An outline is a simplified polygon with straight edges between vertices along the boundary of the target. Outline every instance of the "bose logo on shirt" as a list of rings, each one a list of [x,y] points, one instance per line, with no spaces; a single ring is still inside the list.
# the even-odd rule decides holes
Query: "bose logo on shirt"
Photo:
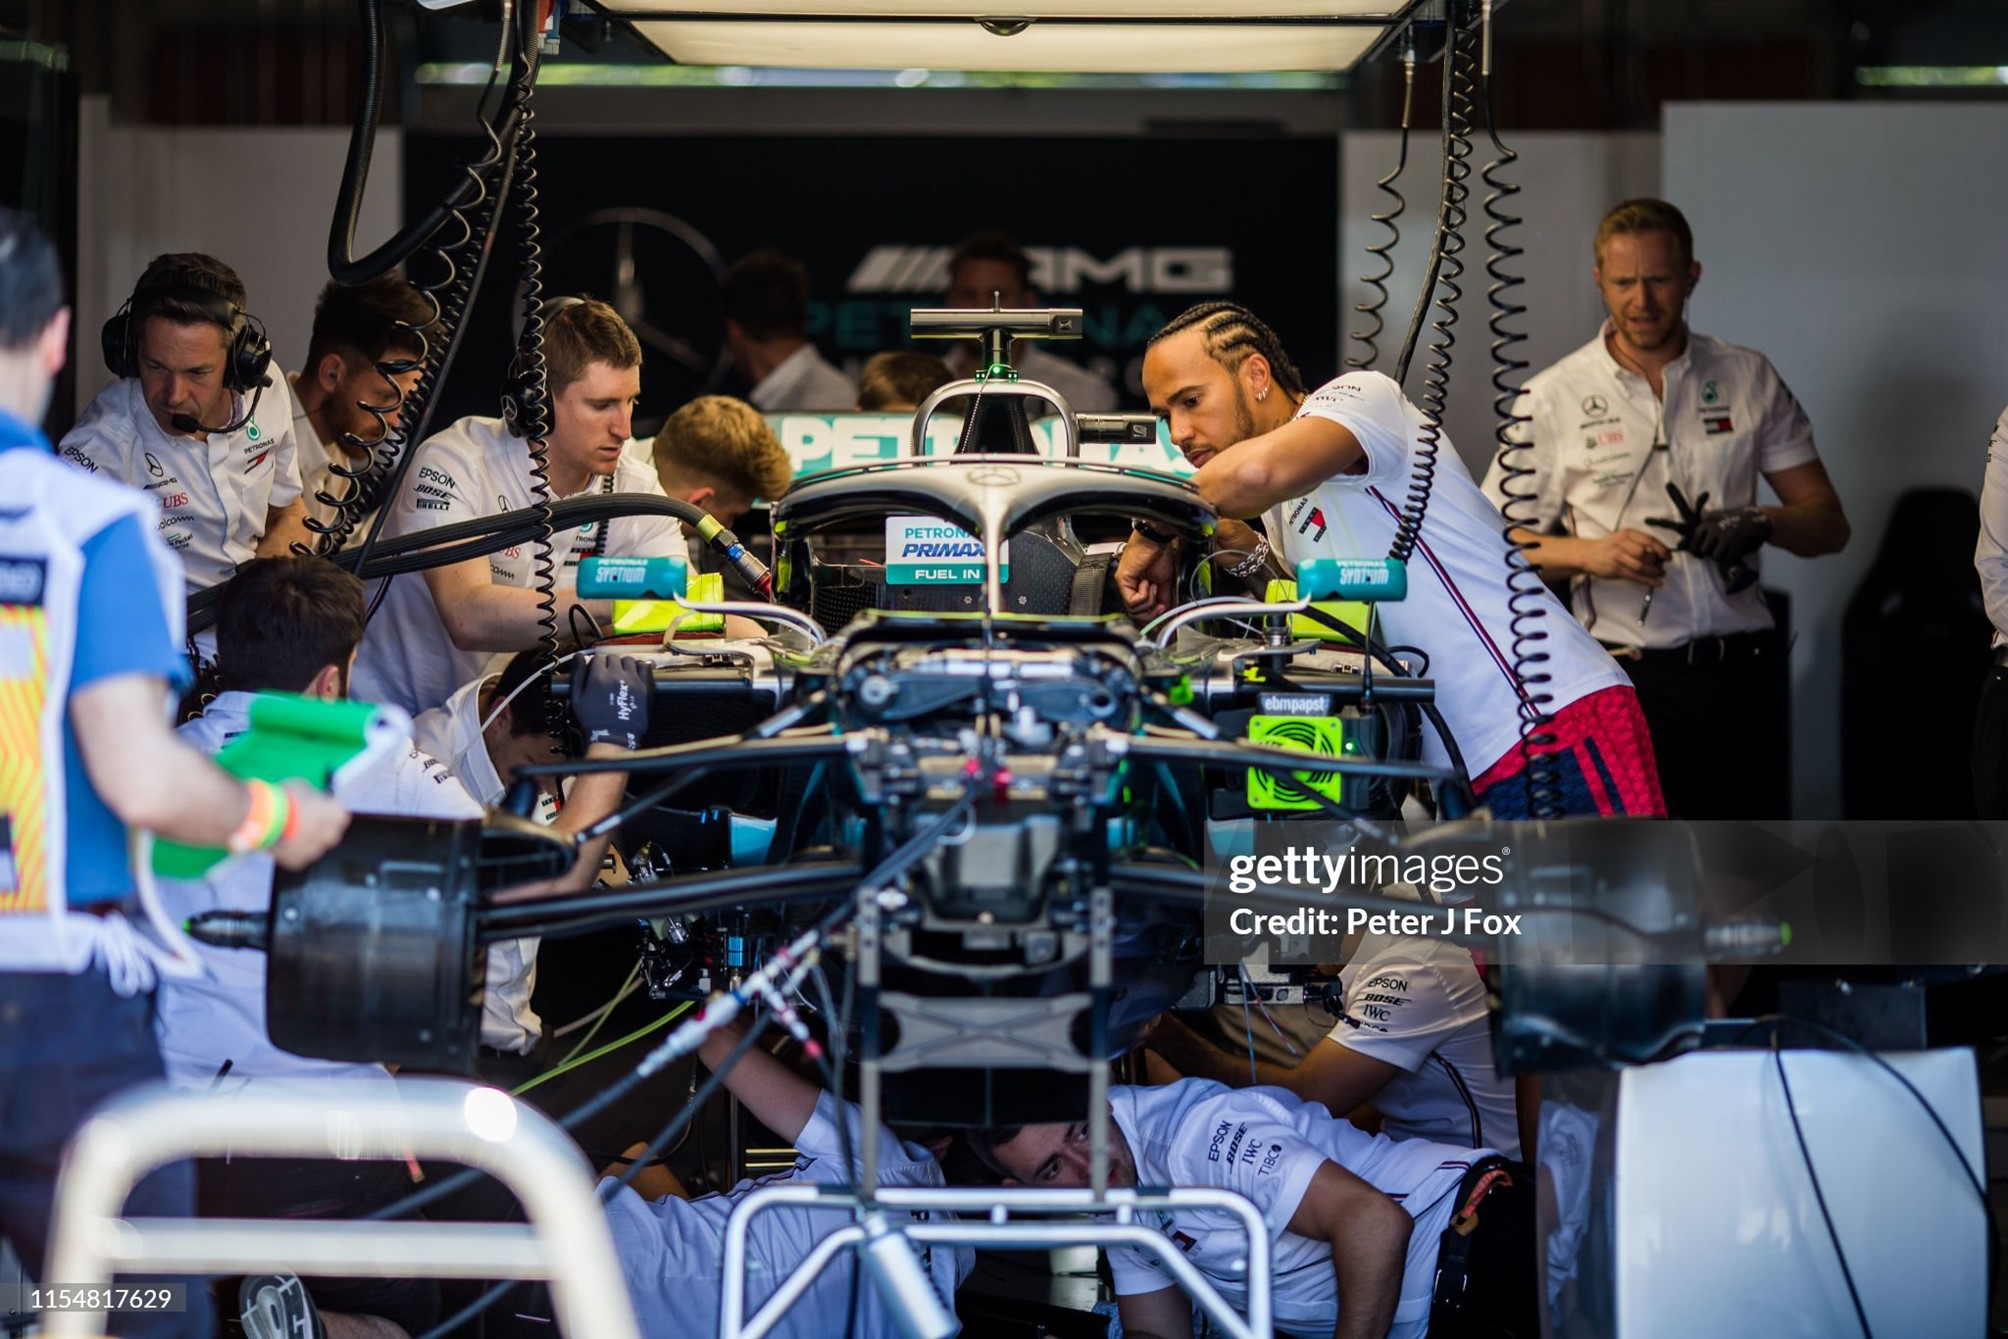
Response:
[[[46,559],[21,556],[0,556],[0,605],[42,605],[46,576]]]

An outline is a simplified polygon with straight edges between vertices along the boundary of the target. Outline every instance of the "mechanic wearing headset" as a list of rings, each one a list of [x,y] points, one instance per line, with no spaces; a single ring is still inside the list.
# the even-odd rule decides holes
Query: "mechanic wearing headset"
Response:
[[[1498,1339],[1538,1334],[1532,1179],[1492,1150],[1367,1134],[1319,1104],[1277,1088],[1232,1089],[1206,1079],[1191,1078],[1156,1087],[1116,1086],[1110,1090],[1109,1184],[1224,1188],[1250,1199],[1270,1230],[1273,1314],[1278,1333],[1354,1339],[1449,1339],[1472,1334]],[[976,1131],[970,1146],[1009,1185],[1056,1188],[1090,1185],[1090,1141],[1085,1121]],[[1118,1247],[1109,1256],[1124,1334],[1155,1339],[1190,1339],[1192,1305],[1156,1257],[1134,1247]],[[1246,1244],[1240,1221],[1206,1209],[1145,1213],[1231,1303],[1246,1307]],[[1467,1209],[1475,1213],[1467,1231],[1451,1226]]]
[[[340,839],[349,817],[339,802],[302,786],[239,782],[175,739],[166,716],[167,688],[187,673],[179,645],[184,600],[181,568],[159,536],[158,507],[142,493],[59,462],[38,427],[67,348],[69,325],[56,249],[25,215],[0,206],[0,476],[7,480],[0,515],[0,1011],[0,1228],[33,1278],[53,1284],[46,1271],[54,1185],[64,1143],[90,1110],[127,1087],[161,1078],[162,1064],[151,1026],[155,977],[176,967],[134,923],[139,883],[128,850],[128,825],[193,845],[269,851],[290,869],[309,865]],[[193,1205],[193,1176],[179,1163],[145,1177],[124,1203],[135,1216],[186,1217]],[[111,1327],[129,1339],[210,1334],[209,1306],[198,1294],[184,1311],[118,1312]]]
[[[1352,371],[1309,393],[1271,328],[1239,304],[1215,301],[1190,308],[1151,337],[1142,378],[1152,408],[1167,420],[1172,441],[1199,467],[1191,483],[1223,518],[1264,517],[1266,540],[1230,523],[1223,534],[1253,551],[1253,562],[1278,561],[1286,573],[1304,558],[1377,556],[1389,552],[1423,437],[1424,417],[1392,380],[1376,372]],[[1408,598],[1379,607],[1382,642],[1417,646],[1428,656],[1439,709],[1460,748],[1478,799],[1502,819],[1532,816],[1519,739],[1524,692],[1515,673],[1504,520],[1473,483],[1446,436],[1439,440],[1432,494],[1409,567]],[[1546,591],[1538,591],[1542,653],[1563,814],[1663,815],[1650,738],[1631,686],[1611,658]],[[1116,568],[1118,590],[1133,616],[1148,617],[1168,607],[1178,540],[1139,526]],[[1445,745],[1431,732],[1424,742],[1424,761],[1447,762]]]
[[[589,556],[690,556],[680,522],[673,517],[648,515],[593,523],[554,535],[547,545],[516,545],[485,557],[395,576],[362,645],[356,672],[356,697],[400,706],[414,715],[432,709],[479,675],[492,654],[531,648],[540,635],[536,566],[547,552],[557,569],[557,618],[578,602],[604,622],[612,616],[608,602],[579,602],[570,586],[579,559]],[[651,467],[629,455],[632,411],[640,389],[641,347],[629,327],[608,304],[590,299],[554,298],[542,310],[550,402],[547,456],[552,502],[596,491],[664,495]],[[523,389],[513,378],[503,417],[464,417],[420,445],[385,521],[384,535],[394,537],[532,506],[536,498],[530,444],[517,434]]]
[[[1790,811],[1787,651],[1757,585],[1759,551],[1768,543],[1805,558],[1840,551],[1850,527],[1818,454],[1806,414],[1765,356],[1689,330],[1682,313],[1700,277],[1688,223],[1674,205],[1637,198],[1617,205],[1598,225],[1593,273],[1609,316],[1597,338],[1529,380],[1516,406],[1514,429],[1529,445],[1500,452],[1485,477],[1485,492],[1503,508],[1508,504],[1508,472],[1515,463],[1534,472],[1511,485],[1532,528],[1514,531],[1543,577],[1570,580],[1575,615],[1616,657],[1634,684],[1652,736],[1668,810],[1682,818],[1786,818]],[[1759,475],[1777,495],[1780,506],[1756,506]],[[1737,766],[1721,766],[1720,745],[1737,741]]]
[[[177,733],[204,753],[214,753],[249,728],[252,694],[276,690],[329,701],[344,699],[365,613],[361,582],[322,558],[254,559],[225,588],[218,606],[218,662],[225,691]],[[208,975],[164,984],[156,1028],[169,1079],[178,1086],[233,1094],[248,1084],[296,1086],[334,1078],[391,1081],[382,1065],[325,1061],[290,1054],[271,1043],[265,1022],[265,954],[197,946]],[[403,1163],[221,1159],[198,1166],[198,1202],[205,1216],[360,1217],[412,1191]],[[498,790],[495,765],[485,753],[460,758],[461,772],[451,772],[437,756],[408,743],[337,783],[337,796],[359,813],[452,820],[479,819]],[[419,1333],[439,1319],[439,1288],[432,1280],[313,1278],[305,1286],[329,1336]],[[630,750],[639,736],[616,731],[624,699],[639,701],[640,670],[631,660],[594,657],[571,708],[592,739],[586,757],[612,760]],[[251,857],[220,865],[200,880],[162,882],[163,901],[177,919],[217,910],[263,911],[270,905],[273,871],[269,860]],[[565,820],[573,828],[612,811],[623,790],[624,772],[580,778]],[[567,877],[511,891],[516,897],[586,888],[598,871],[604,842],[582,852]],[[507,988],[493,973],[518,964],[511,945],[490,953],[490,989]],[[241,1300],[255,1307],[253,1280]],[[290,1294],[272,1305],[298,1305]]]
[[[160,535],[180,557],[189,594],[220,583],[253,555],[285,554],[293,543],[308,543],[290,396],[260,324],[245,311],[245,286],[230,266],[206,254],[182,253],[157,256],[145,269],[127,303],[102,328],[105,363],[118,379],[99,394],[60,444],[61,454],[82,467],[143,489],[160,505]]]

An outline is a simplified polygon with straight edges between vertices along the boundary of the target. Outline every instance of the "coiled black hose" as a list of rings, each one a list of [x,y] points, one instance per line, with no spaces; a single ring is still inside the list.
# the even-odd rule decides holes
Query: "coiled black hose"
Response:
[[[1385,327],[1382,312],[1390,296],[1385,282],[1395,271],[1394,252],[1399,244],[1401,234],[1397,221],[1405,211],[1406,199],[1395,184],[1405,170],[1411,125],[1416,57],[1412,36],[1403,43],[1404,89],[1397,162],[1390,172],[1377,181],[1375,186],[1394,201],[1391,209],[1371,216],[1371,221],[1386,227],[1388,235],[1383,241],[1366,247],[1367,253],[1381,262],[1381,269],[1376,273],[1364,276],[1362,282],[1375,293],[1368,302],[1355,305],[1355,310],[1372,322],[1367,328],[1353,332],[1352,337],[1364,346],[1364,355],[1347,359],[1347,367],[1370,370],[1379,359],[1378,340]]]
[[[1507,325],[1527,309],[1507,294],[1526,281],[1507,266],[1525,250],[1505,240],[1504,234],[1523,223],[1506,205],[1522,189],[1504,176],[1519,156],[1497,136],[1489,73],[1484,80],[1482,100],[1486,132],[1494,154],[1480,175],[1489,192],[1485,199],[1487,262],[1496,437],[1505,505],[1512,668],[1520,696],[1520,745],[1527,811],[1540,820],[1560,817],[1563,807],[1553,728],[1551,673],[1544,668],[1551,655],[1540,647],[1549,635],[1543,625],[1553,608],[1541,576],[1525,554],[1531,543],[1515,538],[1515,532],[1533,530],[1534,468],[1524,461],[1534,445],[1521,429],[1529,417],[1519,412],[1520,378],[1530,363],[1512,350],[1527,335]]]
[[[1399,370],[1404,378],[1416,332],[1415,323],[1433,297],[1440,313],[1433,325],[1431,352],[1422,394],[1416,402],[1424,417],[1408,492],[1403,503],[1388,558],[1405,563],[1417,545],[1431,495],[1443,433],[1442,424],[1462,289],[1458,282],[1464,269],[1462,258],[1472,148],[1470,138],[1477,91],[1476,69],[1480,36],[1468,3],[1454,4],[1444,52],[1443,186],[1430,276],[1426,277]]]
[[[381,0],[359,0],[363,48],[362,71],[364,81],[358,115],[352,132],[329,234],[328,265],[331,277],[348,286],[360,285],[407,261],[450,220],[479,204],[481,184],[471,173],[392,238],[360,260],[353,258],[354,237],[365,192],[382,105],[385,55]],[[520,105],[511,104],[506,110],[499,138],[513,140]]]
[[[519,206],[522,230],[521,300],[524,308],[524,329],[518,352],[518,429],[527,441],[534,505],[539,513],[540,529],[533,542],[533,586],[537,593],[539,662],[548,665],[557,659],[556,559],[553,555],[548,440],[553,418],[546,360],[543,347],[545,322],[538,192],[536,177],[534,111],[526,105],[516,145],[516,162],[520,180]],[[533,27],[525,42],[537,41]],[[536,5],[522,7],[534,16]]]
[[[512,67],[505,100],[495,119],[477,118],[488,146],[480,160],[461,166],[465,179],[435,236],[449,223],[457,224],[458,236],[433,243],[440,273],[425,279],[414,275],[412,281],[436,314],[427,328],[444,341],[444,351],[435,363],[430,348],[418,382],[401,406],[398,433],[386,437],[373,465],[377,485],[356,499],[352,527],[374,506],[375,517],[360,546],[358,566],[366,569],[414,455],[402,446],[426,439],[438,403],[433,394],[445,382],[464,340],[466,314],[486,272],[496,231],[510,197],[515,165],[514,142],[522,126],[521,107],[533,88],[537,51],[532,27],[528,44],[511,28],[504,34]],[[374,594],[367,614],[373,618],[390,586],[385,581]],[[329,261],[338,280],[347,281],[332,254]],[[477,224],[472,213],[486,201],[487,207]],[[337,549],[346,540],[338,537],[330,546]]]

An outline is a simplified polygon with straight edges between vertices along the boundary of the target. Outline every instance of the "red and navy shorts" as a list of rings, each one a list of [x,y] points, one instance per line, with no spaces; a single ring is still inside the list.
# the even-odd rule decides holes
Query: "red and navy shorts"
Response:
[[[1550,781],[1557,788],[1557,817],[1607,816],[1666,817],[1649,730],[1632,686],[1622,685],[1599,690],[1564,706],[1545,729],[1554,742],[1534,751],[1541,756],[1553,756]],[[1526,750],[1515,746],[1472,782],[1479,803],[1488,807],[1496,820],[1520,820],[1535,817]]]

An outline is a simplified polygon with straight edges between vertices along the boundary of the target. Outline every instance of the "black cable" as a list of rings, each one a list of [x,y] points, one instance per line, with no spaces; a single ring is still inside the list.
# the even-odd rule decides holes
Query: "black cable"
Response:
[[[1405,213],[1406,199],[1395,184],[1405,170],[1411,125],[1416,59],[1412,31],[1404,40],[1403,56],[1404,88],[1397,162],[1391,171],[1376,182],[1377,188],[1394,200],[1392,210],[1371,215],[1371,221],[1384,226],[1389,234],[1384,241],[1366,246],[1367,253],[1383,262],[1380,272],[1363,276],[1363,284],[1374,290],[1374,295],[1368,302],[1355,305],[1355,310],[1372,322],[1368,328],[1353,332],[1352,337],[1366,347],[1364,356],[1347,359],[1347,367],[1370,370],[1379,358],[1378,340],[1384,329],[1383,311],[1390,297],[1385,281],[1395,273],[1393,254],[1399,245],[1401,233],[1397,221]]]
[[[348,287],[364,284],[406,261],[456,215],[478,203],[477,182],[462,180],[397,234],[362,259],[353,258],[354,234],[359,221],[382,105],[386,53],[380,0],[359,0],[363,83],[357,117],[352,129],[328,240],[328,266],[331,277]],[[513,136],[513,120],[504,129],[503,139]]]
[[[1465,207],[1472,149],[1470,135],[1475,96],[1478,32],[1471,20],[1468,0],[1452,4],[1444,51],[1443,183],[1434,256],[1435,268],[1420,297],[1425,302],[1441,290],[1422,393],[1415,401],[1423,416],[1408,491],[1402,505],[1388,558],[1406,563],[1417,545],[1432,493],[1441,443],[1459,304],[1462,294]],[[1405,347],[1402,374],[1405,379],[1409,349]]]
[[[437,322],[445,334],[446,348],[435,373],[429,364],[408,402],[418,402],[416,422],[401,414],[400,425],[404,443],[424,442],[439,402],[433,395],[446,381],[464,340],[466,315],[485,276],[494,241],[510,197],[515,173],[514,136],[521,122],[512,115],[533,85],[537,58],[534,42],[527,52],[520,41],[512,47],[512,70],[503,128],[479,121],[490,148],[481,162],[463,167],[470,180],[480,185],[484,173],[495,172],[498,178],[484,223],[477,229],[464,211],[481,202],[479,194],[452,212],[461,227],[461,238],[436,250],[444,273],[432,279],[413,277],[414,285],[441,314]],[[356,571],[365,569],[416,454],[413,450],[396,450],[388,461],[375,515],[356,557]],[[372,620],[391,586],[388,580],[379,583],[366,612],[366,622]]]
[[[521,368],[517,423],[528,449],[532,497],[539,514],[540,530],[531,547],[531,588],[536,591],[538,666],[547,669],[558,657],[557,572],[558,558],[554,555],[548,437],[555,423],[544,340],[543,264],[537,178],[534,113],[526,97],[521,128],[516,141],[516,163],[521,179],[518,205],[521,223],[522,273],[519,290],[525,319],[517,356]],[[518,11],[528,16],[525,45],[536,45],[538,4],[521,4]]]
[[[1554,608],[1544,582],[1526,554],[1533,542],[1515,539],[1515,531],[1532,532],[1539,520],[1529,509],[1536,505],[1537,470],[1525,460],[1535,446],[1522,429],[1530,417],[1517,412],[1522,388],[1517,380],[1530,364],[1509,350],[1528,337],[1505,324],[1525,313],[1526,307],[1505,295],[1526,281],[1505,267],[1525,250],[1504,240],[1503,234],[1524,221],[1505,206],[1522,189],[1502,175],[1519,159],[1517,153],[1502,142],[1495,127],[1492,81],[1484,79],[1482,102],[1485,127],[1495,155],[1480,174],[1489,191],[1485,200],[1488,290],[1497,451],[1504,504],[1509,623],[1513,675],[1519,695],[1521,774],[1527,812],[1539,820],[1561,817],[1563,801],[1551,691],[1552,673],[1542,667],[1552,658],[1540,645],[1549,637],[1544,625]]]
[[[1784,1094],[1786,1108],[1810,1183],[1845,1283],[1852,1304],[1865,1339],[1873,1339],[1873,1334],[1851,1269],[1827,1204],[1796,1109],[1795,1103],[1783,1063],[1779,1032],[1774,1028],[1771,1039],[1771,1056]]]
[[[329,243],[329,271],[339,283],[362,284],[406,260],[456,222],[460,236],[432,247],[443,273],[436,277],[409,276],[431,309],[431,319],[418,330],[433,330],[447,339],[446,353],[434,369],[430,341],[421,333],[420,377],[411,394],[398,397],[399,428],[370,443],[344,434],[344,445],[370,448],[367,481],[338,466],[334,471],[352,482],[342,499],[320,499],[339,510],[333,526],[309,523],[317,535],[316,550],[325,555],[342,548],[372,506],[380,509],[362,548],[366,557],[409,463],[407,443],[423,441],[434,412],[433,392],[444,382],[458,351],[463,318],[482,277],[493,232],[508,194],[513,165],[513,143],[524,83],[513,78],[500,129],[477,110],[477,123],[489,144],[481,160],[461,165],[462,181],[421,219],[359,263],[349,257],[380,109],[383,54],[380,0],[361,0],[365,48],[363,96],[351,139]],[[512,71],[535,65],[536,54],[511,43],[512,31],[504,30],[504,51],[511,51]],[[501,180],[485,223],[476,228],[469,213],[490,198],[489,177],[499,170]],[[380,587],[368,611],[373,615],[385,592]],[[470,284],[459,280],[471,265],[474,272]],[[392,365],[380,362],[377,370],[389,377]]]
[[[1965,1154],[1937,1111],[1909,1079],[1882,1056],[1844,1032],[1812,1020],[1779,1014],[1758,1016],[1738,1036],[1738,1041],[1760,1026],[1770,1026],[1775,1049],[1780,1029],[1787,1024],[1812,1031],[1874,1062],[1900,1084],[1925,1112],[1953,1154],[1978,1199],[1987,1220],[1989,1231],[1988,1249],[1989,1255],[1988,1275],[1990,1282],[1998,1276],[2000,1229],[1985,1184],[1967,1161]]]

